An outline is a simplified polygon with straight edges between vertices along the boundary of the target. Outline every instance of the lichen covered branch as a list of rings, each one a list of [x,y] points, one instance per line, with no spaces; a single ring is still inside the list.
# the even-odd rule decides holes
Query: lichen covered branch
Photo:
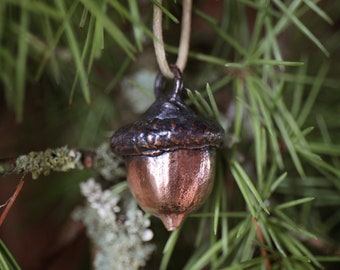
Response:
[[[73,169],[81,170],[85,168],[92,168],[97,169],[102,176],[107,180],[117,175],[124,176],[124,170],[122,167],[123,161],[111,152],[107,143],[104,143],[94,150],[83,150],[71,149],[66,146],[53,149],[49,148],[44,151],[31,152],[25,155],[21,155],[15,158],[0,159],[0,175],[12,173],[21,174],[31,174],[33,179],[37,179],[41,175],[48,175],[51,171],[66,172]]]

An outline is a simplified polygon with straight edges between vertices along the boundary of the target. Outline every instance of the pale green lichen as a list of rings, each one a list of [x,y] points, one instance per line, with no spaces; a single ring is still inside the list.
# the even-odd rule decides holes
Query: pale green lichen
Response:
[[[106,180],[113,180],[115,179],[124,177],[126,174],[124,166],[122,166],[124,162],[123,161],[120,157],[116,155],[111,151],[109,143],[102,143],[96,150],[95,164],[94,165],[97,169],[100,175]]]
[[[108,143],[104,143],[93,151],[81,151],[73,149],[69,149],[67,146],[38,152],[31,152],[26,155],[22,155],[17,158],[16,157],[15,166],[12,172],[17,173],[31,173],[33,179],[37,179],[41,175],[47,175],[52,171],[66,172],[72,169],[83,169],[84,167],[82,160],[84,158],[84,153],[90,153],[89,156],[93,162],[92,168],[97,170],[100,175],[106,180],[112,180],[124,177],[126,174],[123,164],[123,160],[112,152]],[[1,171],[6,171],[6,167],[0,167],[0,173],[4,173]]]
[[[135,201],[127,191],[120,194],[114,194],[109,190],[102,190],[99,184],[92,178],[81,184],[81,191],[88,201],[85,206],[77,208],[72,215],[74,219],[83,222],[86,227],[88,236],[95,246],[95,257],[93,263],[95,270],[136,270],[145,265],[148,259],[155,248],[153,244],[147,243],[153,238],[153,232],[149,229],[150,221],[147,216],[139,209]]]
[[[64,172],[73,169],[78,168],[82,168],[82,165],[80,161],[81,153],[77,151],[70,149],[66,146],[54,149],[48,149],[44,151],[38,152],[31,152],[28,154],[19,156],[16,160],[16,165],[14,169],[15,173],[31,173],[33,179],[37,179],[41,174],[48,175],[52,171],[59,171]]]

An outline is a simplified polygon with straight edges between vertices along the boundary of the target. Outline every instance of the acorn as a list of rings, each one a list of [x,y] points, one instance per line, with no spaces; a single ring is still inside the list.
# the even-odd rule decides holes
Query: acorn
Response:
[[[172,66],[175,83],[171,93],[163,93],[164,79],[161,73],[156,77],[155,88],[156,100],[144,114],[141,119],[120,128],[111,138],[111,148],[114,153],[123,156],[126,162],[128,183],[131,191],[142,209],[160,218],[168,231],[172,231],[178,228],[186,216],[204,203],[211,193],[214,180],[216,153],[216,148],[220,147],[223,141],[224,132],[221,126],[213,119],[195,114],[182,100],[180,96],[183,88],[183,84],[181,72],[176,66]]]

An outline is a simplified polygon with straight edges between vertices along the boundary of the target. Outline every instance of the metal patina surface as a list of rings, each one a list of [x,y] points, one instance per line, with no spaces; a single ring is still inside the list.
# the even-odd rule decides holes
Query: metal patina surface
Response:
[[[155,89],[156,100],[139,120],[120,128],[111,138],[111,145],[112,151],[125,158],[127,167],[127,176],[131,191],[142,208],[160,218],[168,230],[174,230],[179,227],[185,216],[194,211],[207,199],[211,191],[213,184],[215,164],[215,149],[222,145],[224,132],[221,126],[213,119],[197,115],[181,100],[180,96],[183,86],[181,74],[177,68],[173,67],[175,78],[175,85],[172,91],[168,94],[163,93],[164,79],[161,74],[156,78]]]

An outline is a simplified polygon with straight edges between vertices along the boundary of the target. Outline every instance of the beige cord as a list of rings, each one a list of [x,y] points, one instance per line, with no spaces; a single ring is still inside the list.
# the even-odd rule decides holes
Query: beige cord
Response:
[[[162,74],[169,78],[173,78],[174,76],[171,70],[167,61],[164,46],[162,31],[162,11],[155,4],[154,7],[153,22],[154,44],[155,52],[157,61]],[[179,48],[178,57],[177,56],[176,66],[183,72],[184,68],[185,68],[188,56],[190,38],[191,24],[191,16],[192,0],[183,0],[182,22],[181,25],[181,32]],[[159,4],[162,4],[162,0],[157,0]]]

